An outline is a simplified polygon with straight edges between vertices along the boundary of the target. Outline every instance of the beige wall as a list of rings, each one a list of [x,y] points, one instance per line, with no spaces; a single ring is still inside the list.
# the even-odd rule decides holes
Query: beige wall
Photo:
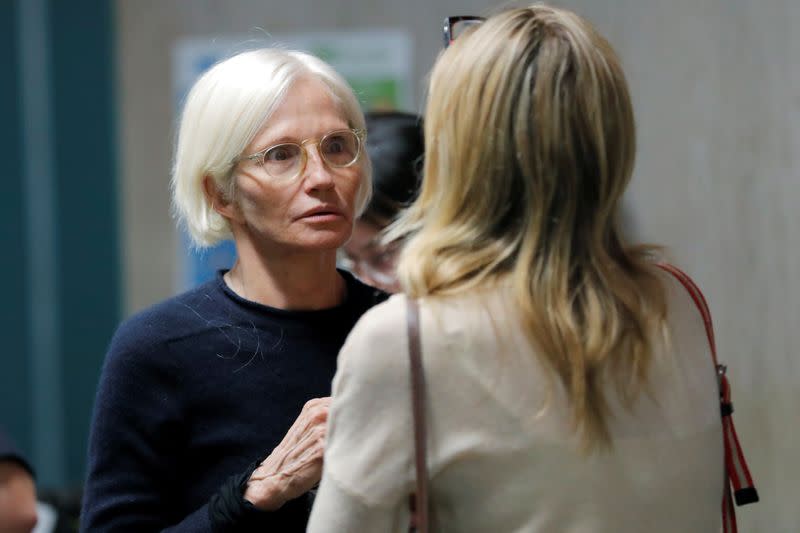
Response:
[[[794,482],[800,481],[800,415],[800,372],[798,319],[800,312],[800,149],[800,74],[796,58],[800,56],[800,1],[768,0],[756,3],[731,0],[578,0],[564,2],[594,21],[617,48],[628,73],[637,110],[640,146],[636,175],[628,201],[633,234],[668,245],[675,260],[695,276],[708,295],[714,314],[721,357],[730,365],[741,441],[748,453],[764,502],[739,510],[742,532],[796,532],[800,521]],[[490,3],[473,0],[328,0],[324,1],[204,0],[118,0],[125,262],[126,308],[129,313],[173,293],[176,270],[176,237],[168,212],[167,186],[172,130],[170,47],[180,37],[247,33],[258,27],[277,33],[323,29],[391,27],[405,28],[415,36],[415,75],[422,80],[440,47],[440,20],[447,14],[481,13]]]
[[[568,2],[597,23],[621,52],[634,93],[641,142],[636,177],[628,200],[639,235],[669,245],[676,260],[694,275],[711,301],[721,358],[730,365],[739,434],[759,483],[763,503],[740,509],[742,532],[795,532],[800,530],[795,483],[800,480],[800,462],[793,457],[800,449],[800,331],[800,208],[800,86],[800,72],[797,67],[800,44],[795,27],[800,21],[800,1],[778,0],[757,3],[705,0],[670,2],[631,0],[605,1],[587,0]]]

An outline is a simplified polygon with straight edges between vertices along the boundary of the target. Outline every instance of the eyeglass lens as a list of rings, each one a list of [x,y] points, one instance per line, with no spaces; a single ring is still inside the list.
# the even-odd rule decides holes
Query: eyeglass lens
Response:
[[[359,148],[359,140],[356,134],[348,130],[343,131],[333,132],[325,136],[320,142],[319,147],[321,155],[326,162],[332,166],[337,167],[342,167],[353,163],[358,156]]]
[[[474,26],[481,24],[484,20],[469,19],[471,20],[464,20],[453,22],[451,25],[451,42],[459,38],[465,31]]]
[[[347,130],[332,132],[323,137],[318,144],[318,150],[325,163],[332,167],[346,167],[355,162],[359,154],[359,139],[355,132]],[[271,176],[278,178],[291,178],[301,171],[304,160],[303,151],[307,148],[295,143],[286,143],[272,147],[264,153],[263,164],[265,171]]]

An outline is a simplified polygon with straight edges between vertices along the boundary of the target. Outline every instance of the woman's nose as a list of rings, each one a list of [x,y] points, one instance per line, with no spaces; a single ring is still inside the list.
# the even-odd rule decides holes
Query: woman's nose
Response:
[[[331,188],[334,184],[334,177],[331,169],[327,166],[319,153],[317,146],[307,146],[307,160],[303,178],[305,187],[310,190]]]

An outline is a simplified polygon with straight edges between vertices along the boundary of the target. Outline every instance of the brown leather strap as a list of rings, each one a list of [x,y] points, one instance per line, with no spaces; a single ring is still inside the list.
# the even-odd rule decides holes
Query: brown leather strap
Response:
[[[424,403],[425,405],[425,382],[422,364],[422,352],[420,336],[419,305],[415,299],[407,298],[407,318],[412,399],[413,424],[415,449],[416,491],[414,498],[415,525],[417,533],[429,533],[429,510],[428,477],[426,458],[426,428]]]

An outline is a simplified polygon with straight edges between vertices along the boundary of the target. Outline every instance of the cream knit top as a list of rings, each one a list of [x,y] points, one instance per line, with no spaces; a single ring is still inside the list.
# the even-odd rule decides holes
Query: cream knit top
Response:
[[[582,456],[569,422],[569,405],[562,387],[536,356],[513,315],[512,294],[507,286],[456,297],[422,299],[421,308],[423,359],[427,384],[428,452],[434,532],[666,533],[719,532],[724,478],[723,446],[716,378],[701,317],[685,289],[676,281],[664,275],[669,297],[669,339],[658,346],[650,371],[649,394],[641,394],[631,411],[623,408],[608,388],[614,416],[609,420],[613,449]],[[408,528],[408,496],[414,485],[414,459],[405,298],[398,294],[363,315],[340,352],[328,429],[323,477],[308,526],[309,532],[406,532]]]

